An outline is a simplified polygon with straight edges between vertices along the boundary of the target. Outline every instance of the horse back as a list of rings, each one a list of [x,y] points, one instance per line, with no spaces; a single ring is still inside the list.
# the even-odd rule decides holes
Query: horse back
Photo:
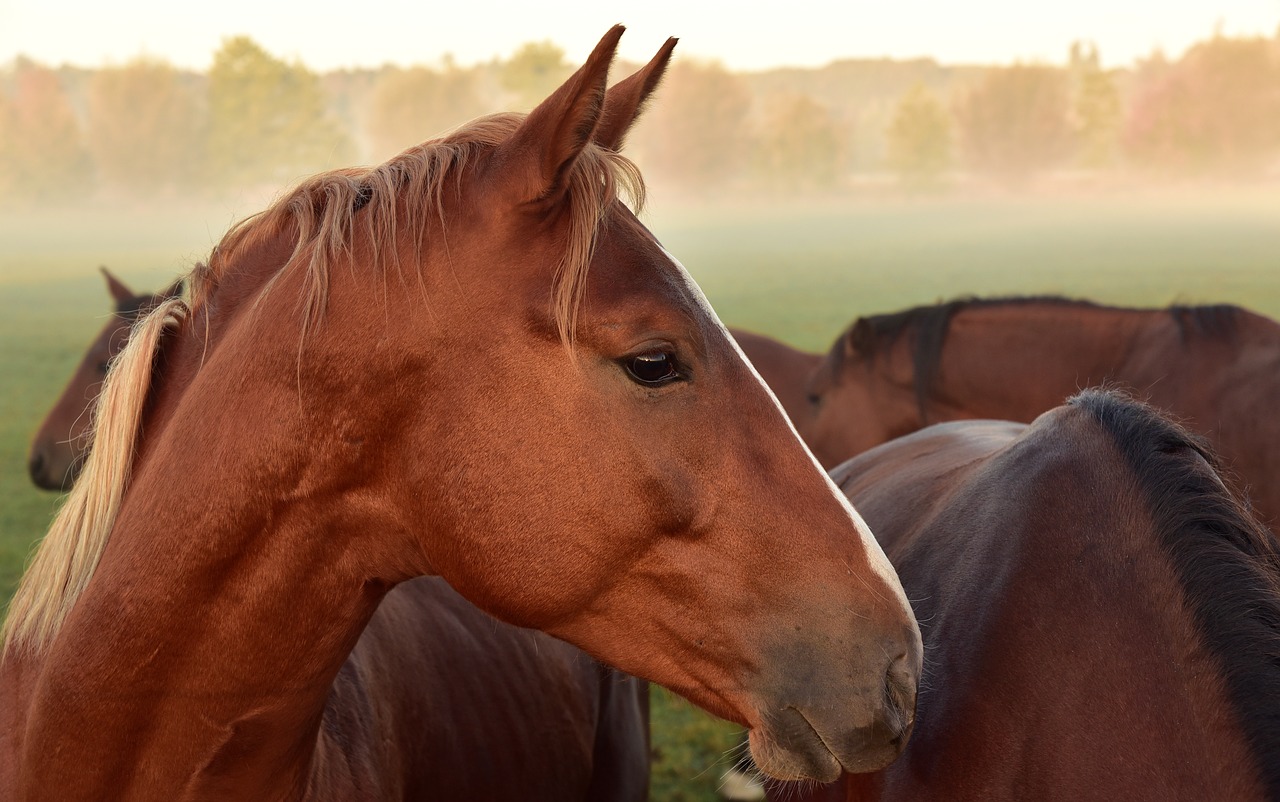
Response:
[[[884,545],[915,608],[925,642],[925,670],[915,727],[904,756],[881,773],[846,780],[849,799],[1142,799],[1264,798],[1249,767],[1252,758],[1224,690],[1220,667],[1201,643],[1170,561],[1153,546],[1146,502],[1115,447],[1098,427],[1073,408],[1059,408],[1025,428],[984,422],[941,425],[876,449],[837,469],[837,479]]]

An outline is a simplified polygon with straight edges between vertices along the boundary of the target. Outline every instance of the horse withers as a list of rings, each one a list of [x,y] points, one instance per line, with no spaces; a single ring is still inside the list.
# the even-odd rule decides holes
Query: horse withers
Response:
[[[882,800],[1277,799],[1280,790],[1280,545],[1224,484],[1204,444],[1150,407],[1113,393],[1090,390],[1028,424],[971,420],[937,425],[866,452],[832,472],[840,486],[868,517],[898,570],[922,624],[927,654],[915,730],[902,758],[880,773],[845,777],[837,787],[774,789],[773,798],[792,800]]]
[[[108,375],[87,467],[27,571],[7,617],[0,680],[0,783],[20,799],[323,797],[366,745],[332,736],[322,715],[335,678],[387,590],[418,575],[441,575],[466,599],[503,620],[556,635],[627,672],[666,684],[712,712],[749,727],[756,762],[773,776],[822,779],[882,767],[900,752],[910,729],[921,657],[918,628],[892,568],[856,513],[813,461],[686,273],[617,197],[623,186],[643,196],[638,171],[616,151],[667,62],[671,43],[641,72],[605,92],[620,27],[610,31],[579,71],[529,115],[490,115],[375,167],[318,175],[230,232],[191,279],[189,301],[165,301],[140,325]]]

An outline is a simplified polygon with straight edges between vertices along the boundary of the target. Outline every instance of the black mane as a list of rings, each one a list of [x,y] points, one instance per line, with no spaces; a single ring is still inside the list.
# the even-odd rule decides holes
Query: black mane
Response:
[[[1043,305],[1065,306],[1089,309],[1132,312],[1149,312],[1158,310],[1106,306],[1089,301],[1049,295],[985,298],[965,297],[890,313],[858,318],[837,341],[832,354],[841,360],[845,342],[859,358],[869,362],[880,354],[888,352],[904,335],[911,339],[915,392],[922,423],[927,423],[927,401],[932,393],[952,318],[962,310],[1004,306]],[[1219,304],[1199,306],[1175,305],[1164,309],[1177,323],[1183,343],[1195,336],[1213,339],[1233,338],[1243,309],[1235,305]]]
[[[1280,544],[1270,531],[1255,520],[1243,504],[1220,479],[1216,458],[1203,442],[1147,405],[1110,391],[1085,390],[1067,403],[1089,414],[1110,435],[1132,469],[1148,502],[1160,543],[1174,567],[1205,648],[1220,664],[1227,692],[1270,799],[1280,799]]]
[[[1195,306],[1175,305],[1168,307],[1168,311],[1178,325],[1183,342],[1196,335],[1209,339],[1228,340],[1233,338],[1238,327],[1241,307],[1229,304]]]

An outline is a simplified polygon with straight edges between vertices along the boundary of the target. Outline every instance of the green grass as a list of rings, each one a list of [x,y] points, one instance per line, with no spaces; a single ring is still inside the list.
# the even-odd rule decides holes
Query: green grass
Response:
[[[965,294],[1062,294],[1121,304],[1159,305],[1171,302],[1236,302],[1280,318],[1280,195],[1259,190],[1222,197],[1144,195],[1103,201],[1001,199],[788,206],[757,204],[709,210],[688,206],[656,206],[650,226],[692,272],[725,322],[769,333],[803,347],[822,350],[852,317]],[[107,264],[138,289],[157,289],[205,254],[235,214],[229,207],[156,211],[121,209],[4,216],[0,221],[0,449],[0,600],[10,596],[25,557],[55,509],[56,496],[33,489],[25,473],[28,440],[110,308],[96,265]],[[712,719],[659,689],[653,695],[654,799],[710,800],[737,736],[736,728]]]
[[[9,213],[0,217],[0,378],[0,499],[0,600],[9,598],[34,539],[44,532],[59,497],[35,489],[26,474],[27,451],[31,437],[113,307],[96,267],[106,264],[139,291],[158,288],[209,250],[213,239],[202,220],[217,215],[204,210],[163,213],[116,209],[37,214]]]
[[[1163,305],[1172,302],[1235,302],[1280,318],[1280,193],[1257,192],[1205,198],[1187,195],[1170,198],[1142,196],[1110,200],[994,199],[772,208],[753,206],[694,215],[656,208],[651,226],[693,274],[726,323],[776,334],[798,346],[824,350],[853,317],[969,294],[1059,294],[1125,305]]]

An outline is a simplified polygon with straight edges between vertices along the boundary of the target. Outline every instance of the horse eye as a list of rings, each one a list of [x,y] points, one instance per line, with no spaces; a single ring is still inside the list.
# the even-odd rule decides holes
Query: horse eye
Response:
[[[638,383],[647,386],[658,386],[680,378],[673,355],[665,352],[655,351],[631,357],[625,360],[624,365],[631,378]]]
[[[814,406],[818,406],[821,401],[821,395],[817,393],[811,392],[806,395],[808,401],[810,405]]]

